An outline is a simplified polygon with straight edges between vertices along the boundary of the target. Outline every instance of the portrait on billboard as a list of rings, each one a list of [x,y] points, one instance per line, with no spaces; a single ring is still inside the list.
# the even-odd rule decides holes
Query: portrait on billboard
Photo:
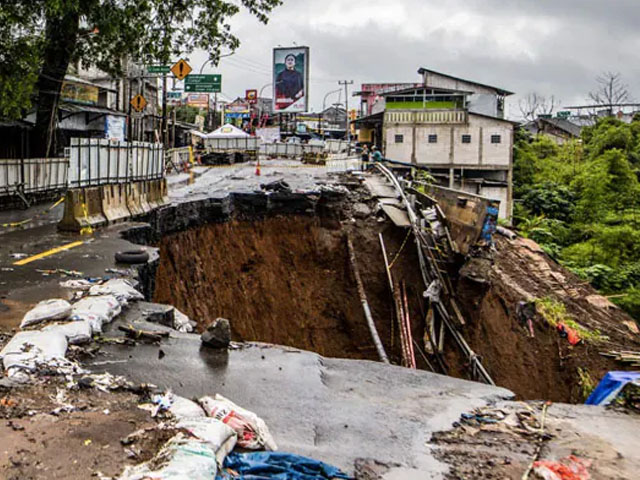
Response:
[[[306,112],[308,104],[308,81],[309,49],[306,47],[294,47],[290,48],[274,48],[274,112]]]

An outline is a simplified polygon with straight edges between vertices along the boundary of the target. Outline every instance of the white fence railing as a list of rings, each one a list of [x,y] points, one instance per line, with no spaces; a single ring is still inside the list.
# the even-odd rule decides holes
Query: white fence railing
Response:
[[[68,161],[64,158],[30,158],[28,159],[0,159],[0,196],[13,195],[17,193],[31,194],[64,189],[67,187],[68,179]]]
[[[238,150],[253,151],[258,151],[260,143],[260,138],[256,137],[247,137],[245,138],[206,138],[204,141],[204,145],[207,150],[220,151]]]
[[[352,157],[347,159],[337,160],[327,160],[325,165],[327,172],[332,173],[344,172],[353,171],[357,171],[362,170],[362,160],[358,157]]]
[[[72,138],[70,146],[65,149],[65,155],[69,163],[69,187],[76,187],[92,186],[164,178],[164,154],[162,145],[143,142],[121,142],[102,139]]]
[[[264,155],[282,157],[292,157],[301,156],[306,153],[314,153],[321,154],[324,150],[322,145],[313,145],[289,143],[265,143],[260,146],[260,154]]]

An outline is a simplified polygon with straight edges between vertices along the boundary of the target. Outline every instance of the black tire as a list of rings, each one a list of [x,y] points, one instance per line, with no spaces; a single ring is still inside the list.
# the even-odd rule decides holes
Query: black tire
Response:
[[[149,253],[142,249],[137,250],[133,250],[120,252],[115,253],[115,260],[117,263],[132,264],[137,264],[146,263],[149,259]]]

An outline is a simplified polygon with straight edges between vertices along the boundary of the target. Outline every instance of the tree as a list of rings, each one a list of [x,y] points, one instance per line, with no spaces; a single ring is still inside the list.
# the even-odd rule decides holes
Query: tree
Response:
[[[541,115],[551,115],[556,107],[557,101],[553,95],[548,98],[535,92],[531,92],[519,101],[519,108],[523,118],[528,121],[533,121]]]
[[[596,78],[597,88],[588,94],[589,98],[598,106],[608,107],[610,116],[612,113],[612,107],[619,104],[631,101],[631,97],[627,86],[622,81],[620,73],[604,72]]]
[[[154,61],[165,63],[197,48],[208,51],[212,61],[217,64],[222,47],[236,49],[240,42],[231,32],[229,18],[238,13],[243,6],[265,24],[272,9],[281,4],[280,0],[4,0],[0,9],[0,42],[28,41],[38,46],[36,64],[40,66],[35,86],[37,97],[36,123],[32,137],[34,144],[32,149],[37,155],[46,156],[50,153],[62,83],[71,62],[79,61],[85,66],[94,65],[114,76],[121,75],[127,58],[137,62]],[[10,64],[20,57],[21,51],[4,51],[3,65]],[[20,77],[19,71],[11,80],[11,84],[24,83],[32,79]],[[5,106],[0,105],[2,111],[15,111]]]

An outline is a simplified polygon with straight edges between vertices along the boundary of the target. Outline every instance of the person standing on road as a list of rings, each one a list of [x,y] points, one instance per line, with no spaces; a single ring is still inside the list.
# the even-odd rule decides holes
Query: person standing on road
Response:
[[[363,170],[367,169],[369,164],[370,156],[369,150],[367,145],[365,144],[362,149],[361,156],[362,166]]]
[[[381,162],[383,159],[383,157],[379,149],[375,146],[373,146],[372,151],[373,149],[373,153],[372,158],[373,162]]]

